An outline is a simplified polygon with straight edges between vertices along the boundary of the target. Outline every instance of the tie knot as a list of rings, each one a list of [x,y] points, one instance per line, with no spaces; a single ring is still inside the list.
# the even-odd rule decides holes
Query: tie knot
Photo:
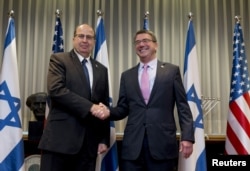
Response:
[[[144,65],[143,66],[143,70],[147,70],[149,67],[150,66],[146,64]]]
[[[88,62],[87,59],[84,58],[82,61],[82,64],[86,64]]]

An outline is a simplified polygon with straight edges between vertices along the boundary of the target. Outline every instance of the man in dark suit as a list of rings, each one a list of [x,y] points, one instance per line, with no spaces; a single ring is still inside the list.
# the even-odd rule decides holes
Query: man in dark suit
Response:
[[[91,115],[91,111],[99,109],[98,103],[103,103],[108,105],[109,96],[107,68],[95,60],[90,57],[95,43],[95,32],[91,26],[84,24],[77,27],[74,33],[73,42],[73,49],[69,52],[52,54],[50,60],[47,83],[48,93],[51,99],[51,105],[50,110],[39,146],[42,150],[41,163],[41,171],[94,171],[97,154],[105,152],[109,146],[110,132],[109,125],[109,121],[100,120]],[[82,64],[85,58],[87,60]]]
[[[116,107],[108,109],[104,107],[103,110],[95,111],[93,114],[97,117],[104,119],[110,115],[110,120],[120,120],[128,116],[122,144],[122,155],[121,153],[122,162],[121,171],[174,171],[178,155],[178,147],[176,135],[176,125],[174,117],[174,107],[177,106],[179,121],[181,132],[179,151],[187,158],[192,154],[194,141],[193,118],[187,100],[180,73],[179,67],[175,65],[157,60],[156,53],[158,46],[156,36],[151,31],[141,30],[136,33],[134,39],[134,43],[136,52],[140,59],[140,63],[136,66],[122,73],[121,77],[120,86],[119,99]],[[143,96],[145,89],[148,89],[148,95]],[[145,83],[145,78],[144,74],[146,74],[147,81]],[[145,67],[147,68],[145,73],[143,71]]]

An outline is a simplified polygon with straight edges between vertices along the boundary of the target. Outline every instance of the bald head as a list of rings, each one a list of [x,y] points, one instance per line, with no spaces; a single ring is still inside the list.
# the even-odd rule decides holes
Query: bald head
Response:
[[[86,24],[80,24],[82,25],[78,25],[75,30],[74,33],[74,38],[76,35],[78,30],[84,29],[88,29],[92,30],[94,36],[95,38],[95,31],[90,25]]]

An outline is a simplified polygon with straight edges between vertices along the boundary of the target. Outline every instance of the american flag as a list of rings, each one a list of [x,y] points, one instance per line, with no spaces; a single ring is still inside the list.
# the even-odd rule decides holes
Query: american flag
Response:
[[[63,31],[61,21],[59,16],[56,17],[56,22],[54,35],[53,40],[53,45],[52,49],[53,53],[62,52],[64,51],[63,33]]]
[[[63,31],[61,22],[60,17],[58,14],[56,17],[55,31],[54,29],[53,44],[52,49],[53,53],[62,52],[64,52],[64,46],[63,35]],[[49,113],[50,99],[48,95],[47,99],[45,113],[45,122],[46,120],[46,119]]]
[[[243,38],[243,33],[242,28],[238,20],[235,25],[233,39],[233,59],[231,81],[231,86],[229,104],[229,112],[227,122],[227,126],[225,148],[225,153],[232,155],[250,155],[250,81],[248,69],[247,60],[245,53],[245,46]]]

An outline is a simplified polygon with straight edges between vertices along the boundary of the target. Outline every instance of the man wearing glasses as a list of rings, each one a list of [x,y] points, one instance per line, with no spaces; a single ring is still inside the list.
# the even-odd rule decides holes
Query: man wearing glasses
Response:
[[[51,98],[50,111],[46,123],[42,137],[39,144],[39,148],[42,149],[41,164],[41,171],[94,171],[97,154],[105,152],[109,146],[110,131],[109,126],[109,121],[105,121],[94,117],[91,113],[92,110],[98,110],[100,107],[96,104],[103,103],[108,106],[109,98],[108,79],[107,68],[105,67],[97,61],[92,59],[91,54],[95,44],[95,32],[92,27],[86,24],[82,24],[75,29],[73,40],[73,49],[69,52],[52,54],[50,58],[47,81],[48,94]]]
[[[140,30],[135,34],[134,41],[135,50],[140,59],[140,63],[134,67],[122,73],[121,77],[119,99],[116,107],[108,109],[103,106],[105,110],[99,111],[95,111],[93,115],[102,119],[110,118],[110,120],[120,120],[128,116],[122,144],[122,152],[121,154],[122,162],[121,171],[172,171],[176,169],[178,155],[179,151],[187,158],[191,155],[193,150],[194,136],[193,121],[190,109],[186,99],[186,95],[181,78],[179,67],[175,65],[157,60],[156,54],[158,46],[157,39],[153,32],[146,30]],[[179,150],[176,135],[176,125],[174,115],[174,110],[175,104],[177,107],[179,122],[181,129],[181,133]]]

